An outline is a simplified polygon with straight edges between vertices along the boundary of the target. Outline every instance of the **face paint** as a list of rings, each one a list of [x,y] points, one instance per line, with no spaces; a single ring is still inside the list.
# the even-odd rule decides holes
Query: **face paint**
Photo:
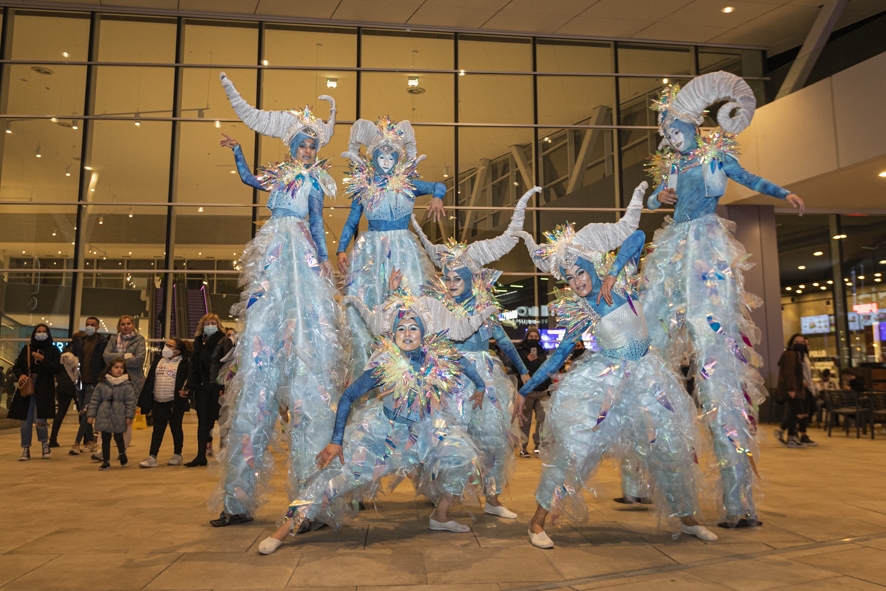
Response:
[[[594,284],[591,275],[584,269],[578,266],[573,266],[566,270],[565,277],[568,284],[575,294],[581,297],[585,297],[590,294],[593,289]]]
[[[447,271],[444,276],[443,280],[449,292],[452,297],[457,297],[463,294],[465,290],[465,283],[462,277],[458,273],[457,271]]]
[[[697,129],[693,126],[678,120],[671,123],[666,130],[665,137],[666,141],[676,150],[680,152],[687,152],[692,150],[695,146],[694,138],[697,133]]]
[[[396,152],[387,152],[379,150],[376,153],[376,157],[375,161],[377,169],[385,173],[390,173],[396,164],[398,159],[398,156]]]
[[[395,343],[402,351],[409,352],[415,350],[421,345],[422,338],[421,329],[415,320],[411,318],[407,318],[400,321],[395,330]]]
[[[315,161],[317,151],[316,140],[310,138],[306,138],[299,142],[296,152],[296,160],[297,160],[305,164],[309,164]]]

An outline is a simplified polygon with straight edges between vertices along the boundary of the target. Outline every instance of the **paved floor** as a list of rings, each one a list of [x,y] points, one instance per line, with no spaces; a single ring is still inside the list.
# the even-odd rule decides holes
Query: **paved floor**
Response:
[[[69,457],[66,448],[56,448],[52,460],[15,461],[19,454],[17,430],[0,431],[0,589],[243,589],[316,588],[366,591],[376,589],[447,591],[604,589],[709,590],[884,590],[886,582],[886,435],[875,441],[810,433],[823,444],[819,448],[794,450],[775,445],[767,427],[761,467],[766,490],[761,512],[764,527],[754,531],[717,531],[721,541],[710,544],[656,529],[652,512],[625,508],[609,500],[620,491],[615,470],[607,465],[596,478],[607,490],[591,505],[590,519],[581,526],[548,529],[558,548],[546,552],[529,546],[526,533],[539,466],[538,459],[520,460],[517,476],[502,500],[521,515],[516,523],[475,512],[472,534],[431,533],[426,527],[430,506],[414,498],[408,482],[338,534],[325,530],[304,535],[267,557],[256,554],[257,545],[272,529],[287,500],[276,492],[252,525],[210,528],[206,501],[216,481],[213,468],[160,467],[146,471],[136,465],[146,454],[150,431],[136,431],[130,453],[132,464],[100,473],[87,456]],[[196,440],[192,414],[185,431],[190,453]],[[74,426],[63,426],[61,441],[73,439]],[[472,516],[461,510],[455,517],[468,523]],[[167,442],[160,459],[164,465],[172,442]]]

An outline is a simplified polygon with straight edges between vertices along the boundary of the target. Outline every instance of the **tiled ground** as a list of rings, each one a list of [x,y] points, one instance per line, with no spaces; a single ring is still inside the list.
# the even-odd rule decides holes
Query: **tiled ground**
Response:
[[[657,529],[653,513],[621,506],[609,500],[620,492],[615,470],[608,464],[596,478],[604,492],[591,504],[590,520],[577,527],[548,528],[558,547],[547,552],[530,547],[525,534],[539,468],[538,459],[519,460],[518,472],[503,500],[521,516],[515,523],[475,512],[470,536],[428,531],[426,524],[431,507],[414,497],[408,482],[337,535],[327,529],[301,536],[269,557],[257,555],[256,546],[272,529],[287,500],[278,491],[252,524],[218,529],[210,527],[206,502],[217,479],[213,468],[160,467],[144,471],[136,465],[146,454],[150,431],[136,431],[130,452],[131,466],[100,473],[87,456],[69,457],[66,448],[57,448],[52,459],[18,463],[18,430],[0,430],[0,589],[259,589],[298,588],[449,591],[601,589],[638,590],[863,590],[886,589],[886,434],[875,440],[824,436],[814,429],[811,434],[822,442],[820,448],[792,450],[776,445],[765,428],[761,466],[766,494],[760,511],[764,526],[756,531],[717,531],[721,541],[710,544]],[[188,460],[195,441],[194,416],[189,415],[186,435]],[[73,438],[73,425],[62,427],[62,442]],[[462,509],[456,518],[468,523],[472,516]],[[169,440],[160,458],[163,465],[171,450]]]

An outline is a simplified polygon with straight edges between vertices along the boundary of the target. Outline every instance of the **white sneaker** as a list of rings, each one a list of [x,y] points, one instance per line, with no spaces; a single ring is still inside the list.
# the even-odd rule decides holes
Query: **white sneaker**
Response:
[[[504,518],[511,519],[517,519],[517,514],[511,511],[502,505],[498,506],[493,506],[486,502],[484,509],[486,513]]]
[[[544,531],[538,534],[534,533],[530,529],[528,532],[529,534],[530,542],[533,546],[544,549],[550,549],[554,547],[554,543],[553,542]]]
[[[167,465],[172,466],[178,466],[182,465],[183,461],[183,457],[179,454],[174,454],[167,463]]]
[[[140,468],[150,468],[157,467],[158,463],[156,457],[151,455],[147,458],[139,463]]]
[[[277,550],[283,543],[283,542],[272,537],[268,537],[260,543],[258,550],[260,554],[267,555],[271,554]]]
[[[456,533],[467,533],[471,531],[471,527],[459,523],[453,520],[445,522],[439,522],[430,517],[429,524],[430,529],[436,531],[448,531]]]
[[[712,532],[702,525],[690,526],[681,523],[681,531],[686,534],[695,536],[704,541],[711,542],[717,541],[718,537]]]

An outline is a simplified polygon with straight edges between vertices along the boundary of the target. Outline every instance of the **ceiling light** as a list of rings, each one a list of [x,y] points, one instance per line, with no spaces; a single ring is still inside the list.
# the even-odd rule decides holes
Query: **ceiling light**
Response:
[[[73,122],[72,127],[73,130],[77,130],[78,128],[78,126],[75,122],[74,124]]]
[[[811,285],[818,287],[820,284],[817,282],[816,282]]]
[[[723,13],[727,13],[726,14],[732,13],[735,10],[734,7],[730,6],[727,6],[721,9],[722,14]]]
[[[65,51],[63,51],[62,54],[63,57],[67,58],[69,57],[69,53]]]
[[[832,285],[833,283],[833,281],[832,280],[828,280],[827,283],[828,285]]]
[[[66,165],[66,170],[65,175],[66,177],[70,177],[71,176],[70,169],[70,165],[68,165],[67,167]]]
[[[793,288],[789,286],[785,288],[787,292],[788,291],[791,291],[792,289]]]
[[[861,280],[864,280],[865,278],[865,276],[863,275],[858,275],[857,278]]]
[[[55,117],[51,117],[50,121],[54,123],[57,123],[58,121],[59,120]]]
[[[417,77],[409,77],[407,83],[408,87],[418,87],[419,83],[419,78]]]
[[[92,167],[88,166],[84,166],[84,169],[88,171],[92,171],[93,169]]]
[[[102,225],[103,223],[103,216],[99,216],[99,220],[98,221],[99,225]]]
[[[236,170],[232,170],[231,169],[230,174],[236,174],[237,172]]]
[[[813,254],[813,256],[821,256],[823,255],[823,251],[815,251]]]
[[[128,215],[128,217],[131,218],[133,217],[133,209],[131,206]]]
[[[205,210],[204,209],[201,205],[201,207],[199,207],[197,211],[201,213]]]
[[[264,60],[262,60],[262,65],[267,66],[269,65],[269,61],[266,59]]]
[[[875,275],[873,276],[877,277],[881,277],[882,274],[879,272],[873,274]]]
[[[847,235],[843,234],[837,234],[839,235],[834,235],[832,238],[836,240],[843,239],[847,238]]]
[[[459,72],[459,76],[465,76],[465,70],[460,70]]]
[[[828,289],[824,286],[820,286],[820,289],[822,290],[826,290]]]
[[[41,152],[41,146],[38,144],[36,151],[36,156],[37,158],[41,158],[42,157]]]
[[[337,79],[335,78],[327,78],[326,83],[327,88],[336,88],[337,86]]]
[[[141,123],[138,121],[136,121],[135,124],[136,127],[140,127]]]
[[[881,171],[878,176],[881,177],[886,178],[886,171]]]
[[[878,283],[882,281],[882,279],[880,278],[876,278],[875,277],[874,282],[878,282]]]
[[[795,293],[800,294],[802,294],[802,291],[798,289]]]
[[[806,268],[806,266],[804,265],[800,265],[799,267],[798,265],[798,270],[805,270]]]
[[[220,121],[216,120],[215,122],[215,126],[217,129],[221,127]]]
[[[52,236],[56,236],[57,234],[57,228],[53,228],[52,235]]]
[[[886,265],[886,259],[884,259],[879,261],[879,264]]]
[[[5,130],[7,134],[12,134],[12,132],[10,128],[9,127],[9,123],[8,121],[5,125]]]
[[[663,78],[662,81],[664,84],[668,84],[669,83],[669,79],[667,78]]]
[[[805,289],[806,286],[802,284],[800,286],[799,284],[799,289]]]

